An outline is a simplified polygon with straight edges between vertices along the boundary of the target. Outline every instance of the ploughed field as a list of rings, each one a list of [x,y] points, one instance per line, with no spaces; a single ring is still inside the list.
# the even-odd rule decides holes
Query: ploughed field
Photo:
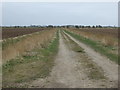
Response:
[[[21,27],[17,28],[11,27],[7,27],[9,28],[2,28],[2,38],[5,39],[19,36],[27,34],[31,34],[32,33],[41,31],[47,29],[45,28],[39,28],[35,27],[37,28],[33,27],[34,28],[31,27],[27,28]]]
[[[9,27],[7,28],[2,28],[2,38],[4,39],[12,37],[15,37],[23,35],[28,34],[35,32],[36,32],[47,29],[48,28],[33,28],[35,27],[31,28],[26,28],[22,27],[16,28],[10,27],[12,28]],[[73,28],[73,30],[82,31],[82,32],[95,33],[107,35],[105,34],[109,35],[107,34],[114,36],[114,37],[118,37],[118,29],[116,28],[81,28],[79,29]]]

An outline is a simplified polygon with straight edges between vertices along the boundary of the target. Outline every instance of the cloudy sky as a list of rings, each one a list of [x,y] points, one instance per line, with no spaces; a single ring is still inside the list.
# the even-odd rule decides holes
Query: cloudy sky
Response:
[[[50,25],[48,24],[55,25],[60,25],[69,24],[73,25],[77,24],[84,25],[113,25],[117,26],[118,22],[118,3],[116,2],[43,2],[45,3],[41,2],[3,2],[2,14],[3,18],[2,23],[4,25],[34,25],[32,24],[39,25]]]

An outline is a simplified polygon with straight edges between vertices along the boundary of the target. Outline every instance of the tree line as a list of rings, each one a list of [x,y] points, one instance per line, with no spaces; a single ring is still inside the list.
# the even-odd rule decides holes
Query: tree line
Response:
[[[8,28],[7,27],[20,28],[24,28],[33,27],[34,28],[35,27],[46,28],[44,27],[49,28],[115,28],[117,26],[108,26],[94,25],[93,26],[87,25],[89,26],[81,25],[61,25],[63,26],[57,25],[59,26],[53,25],[47,25],[43,26],[39,25],[32,25],[28,26],[2,26],[4,27]]]

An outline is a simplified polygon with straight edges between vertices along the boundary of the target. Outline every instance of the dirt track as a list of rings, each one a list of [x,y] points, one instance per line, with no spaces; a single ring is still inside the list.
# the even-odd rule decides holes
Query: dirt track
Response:
[[[108,60],[104,57],[94,51],[90,48],[76,40],[72,37],[68,35],[70,39],[74,40],[77,43],[83,48],[84,48],[85,54],[79,54],[75,52],[71,49],[68,46],[65,42],[65,38],[67,38],[68,37],[63,38],[63,37],[60,33],[59,48],[58,55],[56,56],[55,61],[55,65],[52,70],[50,76],[44,79],[38,79],[29,84],[29,87],[42,88],[96,88],[115,87],[113,88],[117,87],[118,74],[117,69],[117,65],[114,63]],[[85,59],[92,60],[89,62],[95,62],[95,64],[104,72],[100,72],[107,78],[103,79],[96,80],[94,79],[90,79],[86,73],[85,70],[87,69],[83,67],[81,63],[82,63],[81,61]],[[66,39],[68,42],[70,41]],[[89,58],[91,59],[88,59]]]
[[[80,46],[85,49],[86,54],[90,57],[91,57],[94,62],[104,70],[104,74],[112,81],[117,81],[118,79],[118,65],[110,60],[104,56],[101,55],[86,45],[78,41],[66,33],[69,37],[73,40]]]

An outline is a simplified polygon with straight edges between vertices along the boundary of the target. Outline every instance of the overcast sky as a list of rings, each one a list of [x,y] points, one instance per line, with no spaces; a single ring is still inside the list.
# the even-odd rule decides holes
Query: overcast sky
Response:
[[[34,25],[32,24],[39,25],[60,25],[69,24],[89,25],[113,25],[117,26],[118,22],[118,3],[116,2],[83,2],[85,3],[79,2],[58,2],[48,2],[44,3],[40,2],[4,2],[3,5],[3,12],[2,14],[3,18],[2,18],[3,23],[1,24],[6,25]]]

